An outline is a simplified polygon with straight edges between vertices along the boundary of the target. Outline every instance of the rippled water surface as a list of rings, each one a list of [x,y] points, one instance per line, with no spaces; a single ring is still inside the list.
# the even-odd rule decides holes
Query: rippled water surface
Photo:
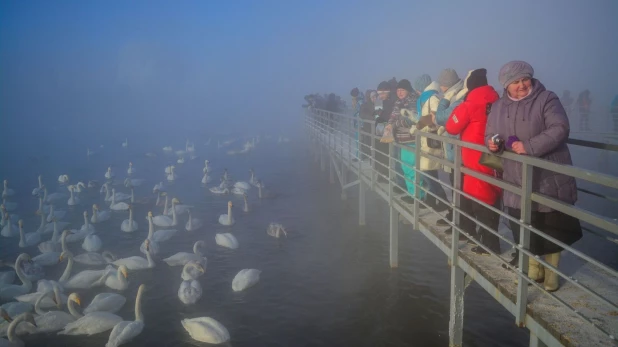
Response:
[[[284,145],[263,141],[252,154],[244,156],[227,156],[212,147],[197,146],[200,158],[178,166],[179,179],[169,189],[170,195],[195,206],[193,216],[207,221],[205,227],[195,232],[180,231],[169,241],[161,244],[161,258],[182,251],[190,252],[194,241],[201,239],[206,240],[207,271],[200,279],[203,289],[203,297],[193,306],[184,306],[177,297],[181,269],[158,262],[155,269],[129,273],[130,287],[123,294],[128,298],[126,306],[117,314],[128,320],[134,320],[133,307],[138,286],[143,283],[147,284],[143,305],[146,326],[143,332],[128,345],[133,346],[174,346],[205,345],[191,339],[180,323],[180,319],[204,316],[213,317],[227,327],[231,336],[230,346],[448,346],[449,280],[450,273],[446,257],[419,233],[410,232],[410,226],[402,226],[400,240],[400,268],[390,269],[388,263],[388,217],[386,205],[369,194],[367,226],[358,227],[358,204],[354,193],[345,201],[341,201],[339,186],[328,184],[328,178],[313,161],[306,144],[300,139]],[[20,195],[14,201],[21,203],[18,212],[32,229],[40,223],[34,215],[38,201],[29,195],[36,182],[36,169],[41,170],[51,191],[66,190],[55,183],[59,174],[68,173],[72,181],[94,179],[102,180],[107,165],[113,164],[118,178],[125,178],[128,161],[132,160],[138,172],[134,177],[147,179],[147,183],[135,190],[138,201],[133,210],[140,229],[133,233],[120,232],[120,222],[128,217],[126,212],[114,212],[111,222],[96,225],[97,233],[104,242],[104,249],[110,250],[120,257],[139,255],[139,246],[147,234],[146,212],[160,213],[160,207],[155,207],[151,187],[164,178],[163,168],[175,158],[162,155],[151,159],[129,150],[112,155],[103,154],[89,161],[67,157],[31,163],[29,167],[33,172],[5,172]],[[527,344],[527,331],[515,327],[514,318],[479,287],[473,284],[467,289],[464,340],[466,346],[522,346]],[[226,167],[237,180],[249,180],[248,169],[252,167],[276,198],[259,200],[255,188],[250,191],[250,213],[241,212],[242,199],[232,196],[215,196],[200,185],[204,157],[210,160],[216,182]],[[104,346],[110,332],[90,337],[71,337],[48,334],[26,337],[26,344],[36,346]],[[244,292],[236,293],[231,290],[232,278],[243,268],[262,269],[260,283]],[[98,190],[82,193],[82,204],[69,210],[73,228],[83,225],[81,213],[93,203],[102,201]],[[214,234],[231,231],[239,240],[240,249],[230,250],[216,246]],[[14,260],[19,252],[16,239],[1,238],[0,245],[1,259]],[[226,204],[230,198],[235,204],[236,224],[226,228],[218,224],[218,216],[227,211]],[[266,235],[266,226],[275,221],[285,224],[289,234],[288,239],[278,240]],[[110,289],[98,288],[90,291],[80,291],[85,306],[97,293]],[[47,278],[59,278],[66,262],[47,271]],[[74,254],[82,253],[81,242],[69,245]],[[181,216],[179,225],[184,228],[187,216]],[[27,253],[38,254],[37,248],[27,248]],[[85,268],[76,263],[74,272]]]

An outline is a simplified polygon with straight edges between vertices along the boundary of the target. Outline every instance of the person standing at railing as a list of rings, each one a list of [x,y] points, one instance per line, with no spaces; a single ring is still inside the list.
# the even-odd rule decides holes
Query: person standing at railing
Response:
[[[483,145],[488,114],[492,103],[499,99],[499,95],[487,82],[487,69],[477,69],[469,72],[465,80],[465,88],[468,92],[463,102],[454,109],[446,124],[446,131],[453,135],[460,135],[462,141]],[[481,202],[500,209],[500,199],[501,189],[489,183],[470,175],[463,175],[463,191]],[[461,195],[460,204],[461,210],[494,231],[498,230],[500,218],[499,214],[479,203]],[[483,245],[496,254],[500,254],[500,245],[498,236],[483,227],[477,235],[477,226],[476,222],[462,215],[460,219],[460,227],[475,238],[480,239]],[[494,170],[480,164],[481,152],[469,148],[461,147],[461,153],[463,166],[486,175],[493,176]],[[472,247],[473,252],[483,255],[490,255],[483,247]]]
[[[467,91],[464,87],[464,81],[460,79],[456,71],[452,69],[448,68],[442,71],[438,79],[440,90],[444,93],[444,97],[440,100],[433,122],[439,126],[446,126],[446,123],[452,112],[462,101],[467,92]],[[449,144],[445,142],[443,147],[446,159],[453,163],[454,157],[453,150],[453,145]],[[452,220],[452,209],[449,208],[446,218],[437,220],[437,225],[442,226],[448,225],[447,220]],[[454,183],[454,173],[450,167],[444,166],[445,172],[449,173],[449,178],[452,186]]]
[[[572,108],[574,100],[571,96],[570,91],[569,90],[565,90],[560,100],[564,108],[568,118],[569,117],[570,117],[572,113]]]
[[[377,99],[377,92],[372,90],[367,90],[365,94],[365,102],[361,106],[359,112],[359,116],[361,120],[363,120],[361,128],[362,133],[361,136],[361,151],[362,155],[361,160],[371,157],[371,138],[368,134],[373,134],[372,124],[368,121],[374,121],[376,116],[380,113],[375,108],[375,103]]]
[[[585,90],[580,93],[577,100],[577,104],[579,112],[580,120],[580,131],[590,131],[589,124],[589,118],[591,107],[591,101],[590,94],[589,90]]]
[[[440,100],[438,93],[439,86],[437,82],[432,82],[429,75],[425,74],[418,77],[415,81],[414,86],[418,95],[417,106],[418,122],[410,131],[413,135],[417,132],[426,132],[441,135],[445,130],[443,126],[439,126],[433,122],[434,115],[437,110]],[[421,145],[421,151],[442,158],[443,156],[443,147],[442,142],[422,137],[420,141]],[[435,179],[439,179],[438,174],[440,167],[440,163],[425,157],[420,157],[420,170],[424,172]],[[443,200],[448,201],[446,194],[442,186],[438,183],[429,178],[422,178],[421,181],[424,187]],[[446,210],[448,206],[431,195],[425,194],[425,200],[429,206],[438,212]]]
[[[613,122],[613,128],[615,133],[618,133],[618,95],[616,95],[612,101],[610,107],[610,112],[612,116]]]
[[[396,100],[395,92],[391,92],[391,87],[389,82],[383,81],[378,86],[378,96],[382,103],[382,109],[378,110],[378,115],[375,116],[376,126],[376,136],[382,136],[384,127],[389,120]],[[376,169],[381,175],[377,177],[378,182],[384,183],[388,183],[388,180],[383,177],[388,177],[389,173],[389,145],[386,143],[381,143],[378,139],[375,142],[375,151]]]
[[[336,113],[340,112],[340,111],[339,107],[340,103],[337,99],[336,94],[332,93],[328,95],[328,98],[326,102],[325,109],[330,112],[327,116],[328,121],[328,125],[330,132],[334,132],[334,125],[335,115],[332,113]]]
[[[355,87],[351,90],[350,94],[352,98],[352,116],[359,119],[360,113],[360,109],[364,102],[364,94],[360,93],[359,89]],[[358,129],[359,125],[357,120],[353,120],[353,125],[354,129],[353,130],[355,138],[355,144],[356,149],[353,153],[353,159],[356,160],[359,158],[358,150],[359,144],[359,134]]]
[[[533,78],[534,70],[528,63],[521,61],[511,61],[502,67],[499,74],[499,82],[507,92],[493,104],[488,119],[485,134],[485,141],[490,151],[499,152],[504,149],[495,144],[493,140],[495,134],[506,140],[505,148],[518,154],[531,156],[565,165],[572,165],[571,155],[567,144],[570,128],[568,117],[556,94],[547,90],[541,82]],[[583,236],[579,220],[567,214],[536,203],[524,202],[530,204],[532,227],[570,246]],[[532,191],[573,206],[577,200],[577,190],[575,178],[553,171],[534,168],[532,180]],[[530,252],[535,255],[544,256],[546,262],[557,268],[559,264],[562,247],[530,231]],[[544,282],[545,290],[554,291],[559,288],[559,278],[555,272],[545,268],[531,256],[529,257],[528,277],[539,282]],[[502,159],[503,173],[503,181],[522,187],[522,164],[517,161]],[[521,196],[506,190],[503,193],[503,203],[508,209],[508,213],[518,221],[521,217]],[[515,243],[520,243],[519,233],[520,224],[509,220]],[[517,252],[510,265],[516,265],[519,254]]]

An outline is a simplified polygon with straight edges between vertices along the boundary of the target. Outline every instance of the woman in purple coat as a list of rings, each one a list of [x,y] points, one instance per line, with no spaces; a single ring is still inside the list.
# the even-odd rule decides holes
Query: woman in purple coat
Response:
[[[491,151],[498,152],[503,149],[494,144],[492,137],[496,134],[506,140],[506,148],[520,155],[527,155],[566,165],[573,165],[567,144],[570,128],[568,117],[556,94],[545,89],[541,82],[533,78],[534,70],[528,63],[521,61],[512,61],[502,67],[499,74],[499,81],[505,90],[503,96],[493,104],[488,118],[485,136],[488,147]],[[531,223],[533,227],[570,246],[582,237],[581,227],[578,219],[534,202],[532,206]],[[536,168],[533,172],[532,191],[573,205],[577,199],[577,189],[575,179],[557,172]],[[563,248],[531,232],[530,243],[530,252],[539,256],[545,256],[545,261],[557,268]],[[559,279],[557,274],[545,268],[531,256],[529,260],[528,277],[539,282],[543,282],[546,290],[555,291],[559,286]],[[503,180],[521,187],[522,179],[522,166],[519,162],[503,159]],[[504,206],[508,208],[508,213],[516,219],[520,219],[520,196],[505,190],[503,196]],[[519,242],[520,225],[511,221],[510,225],[515,241]],[[516,254],[511,264],[516,264],[518,255]]]

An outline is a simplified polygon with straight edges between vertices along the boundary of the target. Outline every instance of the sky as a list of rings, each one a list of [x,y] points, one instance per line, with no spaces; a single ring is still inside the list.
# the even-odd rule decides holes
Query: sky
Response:
[[[584,89],[591,89],[594,107],[605,117],[610,100],[618,91],[618,0],[573,1],[566,0],[476,1],[215,1],[0,1],[0,123],[2,148],[15,144],[35,144],[36,149],[61,139],[86,144],[98,136],[113,141],[144,136],[160,138],[209,135],[221,130],[279,132],[299,124],[304,94],[334,92],[348,98],[351,88],[376,88],[379,82],[394,77],[412,79],[426,72],[436,79],[442,69],[452,67],[463,77],[468,70],[483,67],[488,70],[490,84],[497,86],[497,71],[509,60],[526,60],[535,68],[535,77],[560,95],[565,88],[575,94]]]

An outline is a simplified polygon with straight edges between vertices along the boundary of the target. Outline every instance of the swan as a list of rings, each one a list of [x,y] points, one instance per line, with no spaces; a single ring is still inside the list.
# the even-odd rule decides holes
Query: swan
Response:
[[[99,186],[99,182],[96,180],[89,180],[87,185],[89,189],[90,188],[95,188]]]
[[[188,212],[191,208],[195,207],[191,205],[181,204],[180,205],[180,201],[176,201],[178,202],[175,204],[172,203],[172,207],[173,208],[167,211],[166,215],[170,216],[171,214],[172,216],[172,209],[178,214],[182,214]]]
[[[10,322],[6,320],[6,317],[12,317],[16,317],[26,312],[33,312],[33,304],[28,303],[16,302],[8,302],[10,303],[3,304],[0,308],[0,317],[5,318],[5,320],[0,319],[0,336],[7,336],[7,332],[10,325]],[[0,346],[2,346],[3,340],[0,339]]]
[[[34,317],[36,324],[36,328],[33,327],[27,324],[20,324],[16,330],[18,335],[54,332],[63,329],[67,324],[76,320],[80,315],[74,307],[74,303],[80,304],[80,299],[78,295],[73,293],[67,298],[67,305],[69,313],[57,310],[45,312],[42,309],[40,303],[46,297],[54,296],[53,297],[60,307],[60,295],[58,286],[56,284],[52,289],[40,294],[34,309],[38,315]]]
[[[83,253],[76,256],[74,256],[73,260],[78,263],[85,265],[93,266],[104,265],[109,264],[115,260],[116,260],[116,256],[112,253],[108,251],[103,251],[102,253],[90,252]]]
[[[70,230],[66,239],[66,242],[72,243],[81,241],[86,238],[86,236],[95,233],[89,230],[81,230],[73,229],[71,230]]]
[[[88,218],[88,212],[86,211],[83,212],[84,224],[81,226],[80,230],[85,232],[87,231],[92,233],[96,232],[94,225],[90,224]]]
[[[178,164],[184,164],[185,162],[185,161],[184,157],[180,157],[177,161]]]
[[[73,255],[70,251],[66,251],[61,254],[58,262],[68,259],[68,263],[62,276],[58,281],[65,289],[87,289],[104,284],[107,276],[107,270],[85,270],[71,276],[71,272],[73,265]]]
[[[159,242],[164,242],[168,240],[172,237],[177,233],[177,230],[175,229],[158,230],[154,233],[154,226],[152,220],[152,212],[148,212],[149,224],[149,239],[158,243]],[[153,252],[153,254],[159,253],[157,252]]]
[[[0,204],[0,209],[2,218],[0,223],[3,227],[7,225],[8,223],[9,218],[8,217],[13,220],[17,220],[22,219],[18,216],[20,215],[13,214],[9,214],[6,209],[4,205],[5,204]]]
[[[132,206],[129,206],[129,218],[125,220],[121,223],[121,230],[124,232],[133,232],[137,230],[138,228],[138,224],[133,218],[133,213]]]
[[[2,198],[6,198],[14,195],[15,193],[16,192],[12,189],[8,188],[8,180],[4,180],[3,182],[4,186],[2,194]]]
[[[155,263],[151,255],[150,246],[151,241],[147,238],[145,242],[146,248],[146,253],[147,259],[139,256],[133,256],[116,260],[112,264],[119,266],[124,265],[127,269],[132,271],[135,270],[140,270],[149,269],[155,267]]]
[[[247,198],[247,194],[243,194],[244,204],[243,208],[243,212],[248,212],[250,211]]]
[[[209,164],[209,160],[205,160],[204,163],[203,173],[206,174],[210,171]],[[206,182],[201,182],[204,183]]]
[[[15,271],[11,270],[11,271],[0,272],[0,288],[4,286],[5,285],[9,285],[13,283],[15,278]],[[4,265],[2,261],[0,261],[0,266]]]
[[[112,166],[108,167],[106,172],[105,173],[104,177],[109,180],[110,180],[114,177],[114,173],[113,175],[111,167]]]
[[[49,204],[56,202],[59,202],[68,197],[65,193],[57,193],[59,192],[53,193],[48,195],[47,189],[48,188],[44,187],[44,192],[43,201]]]
[[[87,252],[98,252],[102,247],[102,240],[95,234],[91,234],[87,236],[86,236],[82,244],[82,248]]]
[[[31,261],[26,262],[22,262],[21,267],[25,277],[26,278],[33,282],[44,278],[45,272],[43,267]],[[15,265],[11,264],[5,264],[13,269]]]
[[[238,187],[234,187],[231,189],[231,193],[237,195],[242,195],[246,194],[246,191],[243,189]]]
[[[275,195],[266,189],[264,185],[261,181],[259,181],[258,186],[258,197],[261,199],[270,199],[275,197]]]
[[[163,146],[163,151],[166,152],[172,152],[173,150],[174,149],[170,146],[165,146],[164,148]]]
[[[124,305],[127,299],[122,295],[115,293],[99,293],[93,298],[91,302],[83,311],[84,314],[103,311],[114,313],[119,311]]]
[[[260,277],[261,271],[256,269],[243,269],[235,276],[232,282],[232,288],[234,292],[242,291],[254,285],[258,282]]]
[[[112,188],[112,196],[110,199],[110,201],[115,198],[115,200],[118,201],[123,201],[130,200],[131,198],[131,194],[128,194],[120,192],[115,192],[115,190],[116,189]],[[115,194],[115,197],[114,196]]]
[[[122,211],[127,210],[129,209],[129,205],[127,203],[123,202],[116,202],[116,200],[115,189],[112,189],[112,201],[110,207],[111,210]]]
[[[135,168],[134,170],[133,165],[131,161],[129,164],[128,170],[127,168],[127,174],[129,175],[133,175],[131,174],[135,173]]]
[[[43,191],[42,175],[39,175],[38,178],[38,187],[34,188],[32,192],[32,195],[35,196],[39,196]]]
[[[282,224],[276,223],[270,223],[270,224],[267,229],[267,234],[276,238],[280,238],[282,234],[283,235],[287,237],[287,233],[285,229]]]
[[[13,347],[20,347],[25,346],[25,343],[20,339],[16,335],[15,331],[18,325],[24,322],[31,324],[36,328],[36,323],[32,314],[33,313],[27,312],[23,313],[12,320],[10,318],[5,312],[1,312],[4,319],[11,322],[8,328],[7,332],[8,340],[0,339],[0,346]]]
[[[152,214],[150,211],[147,216],[149,223],[149,229],[147,239],[143,241],[140,247],[140,252],[147,255],[150,253],[152,255],[158,255],[160,248],[159,243],[154,240],[154,227],[152,221]]]
[[[141,302],[144,290],[145,290],[145,285],[141,284],[138,290],[134,311],[135,313],[135,321],[122,321],[116,324],[110,334],[106,347],[116,347],[128,342],[141,333],[144,327],[144,320],[141,308]]]
[[[153,193],[166,192],[166,188],[163,183],[164,182],[158,182],[160,183],[156,184],[155,185],[153,188]]]
[[[86,185],[82,182],[80,181],[75,185],[73,186],[75,190],[75,192],[80,193],[86,189]],[[70,191],[70,187],[72,186],[70,186],[66,188]]]
[[[229,341],[230,337],[228,330],[220,323],[214,319],[209,317],[197,317],[199,318],[183,319],[181,322],[185,329],[194,340],[211,344],[221,344]]]
[[[200,240],[194,243],[193,249],[193,253],[183,252],[179,252],[167,258],[162,260],[170,266],[183,266],[190,261],[194,261],[199,262],[205,269],[207,262],[207,258],[203,257],[203,253],[200,251],[205,245],[204,241]]]
[[[217,244],[217,245],[228,248],[232,249],[236,249],[240,246],[235,236],[229,233],[224,233],[222,234],[216,234],[215,236],[215,240]]]
[[[4,219],[6,220],[6,224],[5,225],[0,232],[0,236],[1,235],[5,237],[15,237],[20,235],[18,227],[11,223],[11,217],[8,213],[4,213]]]
[[[189,280],[181,282],[178,292],[178,296],[181,302],[187,305],[191,304],[195,304],[202,296],[202,288],[199,281],[195,280]]]
[[[126,266],[122,265],[116,270],[112,267],[108,267],[107,272],[107,276],[105,280],[105,285],[109,288],[120,291],[126,290],[128,287],[128,270]]]
[[[190,210],[188,211],[189,217],[189,218],[187,222],[186,223],[185,229],[188,231],[193,231],[197,230],[203,226],[203,224],[202,220],[196,218],[192,218],[191,212]]]
[[[39,212],[44,214],[49,213],[50,209],[50,205],[44,205],[43,202],[43,196],[39,196],[39,204],[38,208],[36,212]]]
[[[15,267],[16,273],[22,284],[20,285],[11,284],[0,287],[0,300],[5,301],[10,300],[20,295],[27,294],[32,288],[32,284],[31,280],[26,277],[22,269],[21,263],[25,261],[29,262],[31,259],[29,255],[25,253],[21,253],[18,257],[15,262]]]
[[[37,232],[25,233],[23,229],[23,220],[19,220],[18,224],[20,236],[19,247],[23,248],[32,246],[37,245],[41,241],[41,237],[40,233]]]
[[[230,191],[226,184],[226,183],[222,178],[220,186],[212,187],[209,189],[212,193],[217,194],[226,194],[230,193]]]
[[[73,206],[79,204],[80,201],[78,197],[76,197],[74,193],[75,191],[75,187],[76,186],[72,185],[68,187],[70,192],[70,197],[67,202],[67,203],[69,206]]]
[[[255,176],[253,169],[250,169],[249,172],[250,172],[250,176],[249,183],[254,186],[257,187],[259,183],[259,179]]]
[[[153,219],[153,223],[158,226],[161,227],[165,227],[176,226],[177,224],[177,214],[176,212],[175,205],[179,203],[179,200],[173,197],[172,202],[172,218],[171,218],[164,213],[164,215],[159,215],[154,217]],[[167,195],[166,197],[166,202],[167,200]],[[167,207],[167,202],[166,205]]]
[[[125,187],[129,188],[134,187],[138,187],[142,185],[145,181],[145,179],[134,179],[126,178],[124,182]]]
[[[167,176],[167,180],[170,181],[174,181],[177,177],[177,176],[174,172],[175,166],[172,166],[171,165],[169,174]]]
[[[59,210],[60,211],[55,211],[55,207],[52,203],[49,207],[49,213],[46,218],[47,222],[51,222],[54,218],[58,220],[59,220],[63,219],[66,215],[67,211]]]
[[[69,181],[69,176],[65,174],[61,175],[59,175],[58,180],[59,184],[64,185],[62,184],[67,184]]]
[[[56,227],[52,236],[52,239],[47,241],[41,242],[38,246],[40,252],[43,253],[58,252],[61,250],[61,246],[63,246],[63,244],[59,244],[59,241],[61,241],[61,238],[58,227],[57,229]],[[56,261],[59,255],[59,253],[57,257],[56,255]]]
[[[42,234],[46,234],[55,232],[58,230],[63,230],[71,223],[67,222],[59,222],[55,219],[51,222],[47,224],[46,224],[42,232]],[[59,237],[53,237],[52,235],[52,240],[57,241],[59,240]]]
[[[234,224],[235,222],[232,215],[232,207],[233,205],[231,201],[229,201],[228,204],[228,214],[221,214],[219,218],[219,222],[220,224],[230,226]]]
[[[127,148],[128,146],[128,138],[127,140],[126,137],[124,142],[122,142],[122,146],[123,148]]]
[[[92,303],[83,311],[85,315],[80,315],[79,319],[76,320],[67,324],[62,331],[58,332],[59,335],[91,335],[107,331],[111,329],[119,323],[122,322],[122,318],[108,311],[96,311],[86,312],[86,310],[92,306]],[[117,294],[107,293],[103,293],[103,295],[117,295],[123,298],[121,307],[126,300],[124,297]],[[94,302],[102,294],[98,294],[93,301]]]
[[[234,187],[239,188],[243,190],[249,190],[251,187],[249,183],[241,181],[234,183]]]
[[[201,183],[205,185],[213,180],[211,178],[208,174],[208,172],[205,172],[201,181]]]
[[[183,281],[188,281],[195,280],[203,275],[205,271],[205,267],[207,266],[206,262],[202,261],[190,261],[185,264],[181,273],[181,277]]]
[[[93,204],[92,206],[92,210],[91,223],[95,224],[107,221],[111,218],[111,212],[108,210],[103,210],[102,212],[97,204]]]

